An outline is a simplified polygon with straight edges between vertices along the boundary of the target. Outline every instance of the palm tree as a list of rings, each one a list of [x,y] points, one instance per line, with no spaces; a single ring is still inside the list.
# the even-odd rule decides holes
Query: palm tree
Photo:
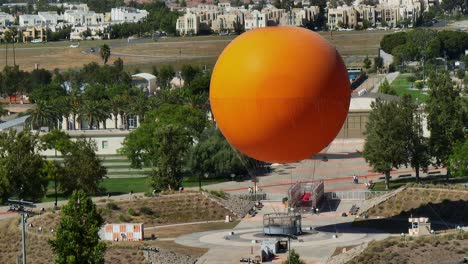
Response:
[[[121,103],[120,96],[115,96],[110,99],[110,111],[112,112],[114,121],[114,128],[117,129],[118,129],[118,116],[120,111],[121,105]]]
[[[99,103],[100,108],[96,114],[98,123],[98,130],[99,128],[99,122],[103,122],[103,128],[106,129],[107,129],[106,122],[107,119],[111,118],[110,110],[111,112],[110,104],[108,100],[100,100]]]
[[[72,106],[72,101],[70,96],[62,96],[55,99],[53,104],[59,114],[61,118],[60,117],[61,121],[64,117],[66,121],[66,129],[73,129],[68,127],[69,123],[70,115],[72,112],[73,104]]]
[[[79,120],[81,121],[85,119],[88,120],[89,124],[89,129],[94,129],[94,121],[98,121],[97,122],[99,126],[99,122],[100,114],[99,115],[100,107],[100,102],[95,100],[85,100],[80,109]]]
[[[106,64],[111,54],[111,50],[109,46],[106,44],[105,44],[101,46],[100,51],[100,55],[104,62],[104,64]]]
[[[130,105],[131,113],[137,115],[138,119],[138,121],[141,125],[144,119],[144,115],[150,110],[149,106],[149,102],[148,98],[144,93],[140,92],[137,96],[133,97],[133,100],[132,100]]]
[[[57,128],[57,121],[61,118],[60,115],[54,108],[50,102],[42,101],[38,101],[34,109],[27,111],[30,116],[26,119],[26,123],[29,127],[34,129],[46,126],[53,128]]]

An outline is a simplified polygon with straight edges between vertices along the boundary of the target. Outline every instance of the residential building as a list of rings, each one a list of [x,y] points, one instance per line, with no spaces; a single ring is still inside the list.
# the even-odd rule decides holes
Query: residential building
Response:
[[[62,22],[63,22],[63,16],[58,14],[55,12],[38,12],[37,16],[32,14],[20,15],[19,18],[19,24],[21,27],[26,26],[42,25],[47,26],[52,25],[54,26]]]
[[[0,12],[0,26],[9,26],[15,23],[15,18],[11,15],[7,13],[3,12]]]
[[[212,23],[211,29],[216,33],[229,32],[234,32],[236,31],[236,27],[243,27],[243,14],[241,13],[242,17],[241,17],[237,14],[232,13],[230,14],[226,14],[218,15],[217,17]]]
[[[119,7],[117,8],[112,8],[110,18],[112,22],[120,23],[129,22],[137,22],[143,20],[148,16],[148,12],[146,10],[142,10],[128,7]]]
[[[107,25],[101,24],[103,25],[95,25],[73,26],[71,30],[70,36],[70,40],[75,40],[94,39],[102,39],[103,36],[105,32],[108,32],[109,26]]]
[[[46,31],[47,33],[47,28],[42,26],[37,26],[33,25],[31,26],[27,26],[20,29],[22,33],[21,35],[23,39],[23,42],[28,42],[35,39],[42,39],[40,40],[45,41],[47,40],[47,36]]]
[[[182,16],[177,19],[176,24],[176,30],[178,34],[183,35],[188,35],[192,34],[195,35],[199,33],[200,25],[200,17],[190,11],[190,9],[187,9],[186,13]]]
[[[267,17],[265,13],[263,13],[259,12],[261,11],[255,10],[245,16],[245,29],[246,31],[257,28],[262,28],[267,26]]]
[[[294,8],[290,11],[282,10],[281,15],[279,22],[279,25],[286,26],[294,26],[301,27],[306,26],[311,23],[317,18],[319,13],[319,9],[318,6],[311,6],[313,7],[299,8]]]
[[[64,14],[63,13],[63,18],[66,23],[79,26],[85,26],[83,25],[89,26],[100,25],[104,23],[105,22],[104,15],[105,14],[100,13],[96,13],[93,11],[84,11],[70,10],[66,10]]]

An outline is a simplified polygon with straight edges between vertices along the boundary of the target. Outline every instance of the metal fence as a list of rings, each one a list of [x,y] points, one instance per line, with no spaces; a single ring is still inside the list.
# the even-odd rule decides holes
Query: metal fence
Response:
[[[387,191],[370,191],[366,190],[368,191],[348,191],[330,192],[326,193],[328,199],[339,200],[365,200],[384,195],[388,193]]]

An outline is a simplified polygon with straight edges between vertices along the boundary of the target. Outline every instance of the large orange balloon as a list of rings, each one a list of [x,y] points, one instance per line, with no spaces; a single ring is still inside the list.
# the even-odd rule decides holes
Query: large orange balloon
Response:
[[[210,92],[210,101],[215,120],[227,140],[240,151],[249,156],[259,160],[271,162],[291,162],[309,158],[324,148],[336,137],[348,113],[351,90],[346,68],[338,52],[324,39],[312,31],[296,27],[267,27],[246,32],[235,39],[227,46],[218,59],[212,74]]]

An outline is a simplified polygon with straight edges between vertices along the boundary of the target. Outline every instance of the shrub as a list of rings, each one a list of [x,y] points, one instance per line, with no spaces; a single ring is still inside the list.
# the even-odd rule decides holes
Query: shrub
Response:
[[[118,205],[112,202],[108,203],[107,202],[106,206],[108,209],[113,210],[118,210],[120,209]]]
[[[132,220],[131,217],[121,214],[118,216],[118,220],[121,222],[130,222]]]
[[[127,211],[130,216],[137,216],[137,214],[133,208],[129,208]]]
[[[407,81],[412,83],[416,81],[416,77],[414,75],[410,75],[406,78],[407,80]]]
[[[140,213],[147,215],[153,215],[154,213],[151,208],[147,207],[142,207],[139,209]]]

